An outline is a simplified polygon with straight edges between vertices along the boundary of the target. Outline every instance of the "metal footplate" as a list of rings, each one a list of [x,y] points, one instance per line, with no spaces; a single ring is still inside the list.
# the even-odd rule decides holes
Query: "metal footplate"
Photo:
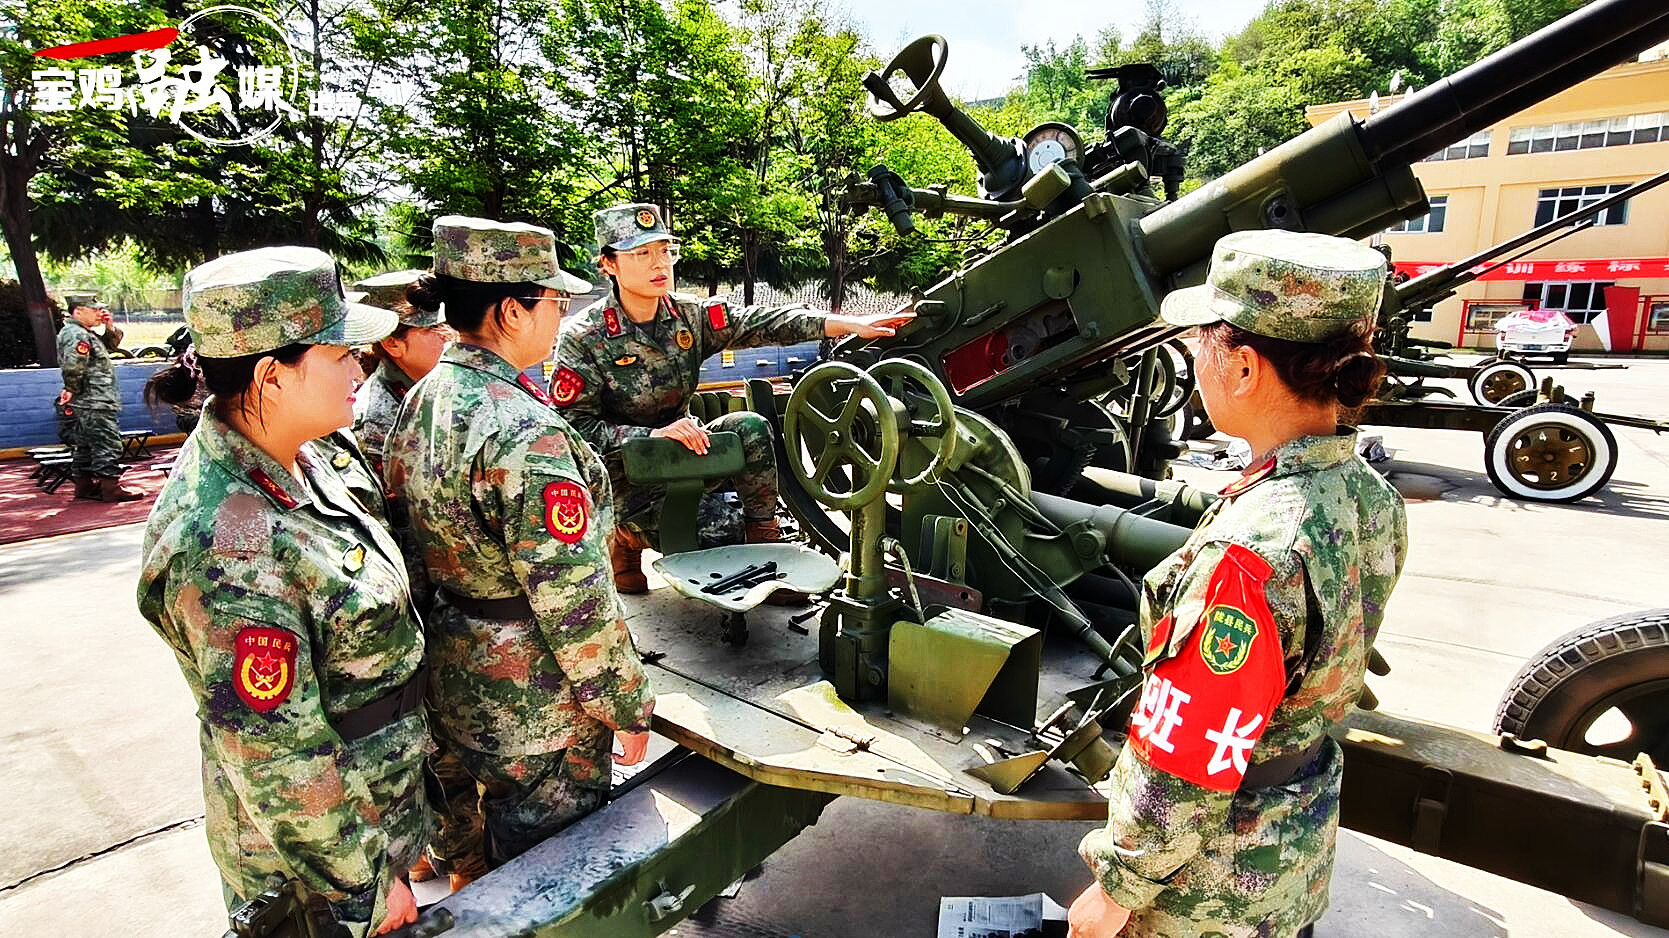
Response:
[[[677,750],[637,776],[612,802],[425,912],[420,921],[395,935],[482,938],[518,935],[558,938],[632,938],[663,933],[759,864],[817,819],[833,795],[759,784],[684,750]]]

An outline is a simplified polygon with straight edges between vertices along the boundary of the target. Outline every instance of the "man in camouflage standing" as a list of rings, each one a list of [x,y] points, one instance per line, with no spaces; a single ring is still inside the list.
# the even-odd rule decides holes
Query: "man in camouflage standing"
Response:
[[[569,296],[590,286],[558,269],[548,228],[445,215],[434,222],[434,271],[407,291],[415,306],[444,309],[459,337],[434,369],[408,392],[383,449],[395,523],[408,524],[437,597],[428,621],[431,709],[438,733],[482,787],[488,863],[499,866],[601,805],[610,781],[610,741],[619,739],[622,764],[639,762],[646,750],[653,697],[604,564],[605,542],[613,525],[608,479],[599,461],[523,371],[547,358]]]
[[[781,540],[776,513],[778,487],[773,443],[768,422],[759,414],[738,411],[701,425],[688,412],[704,359],[723,350],[792,344],[826,337],[890,335],[914,317],[911,313],[858,317],[824,314],[802,306],[732,308],[724,299],[701,299],[672,291],[679,245],[653,204],[627,204],[598,211],[594,218],[602,271],[614,282],[611,294],[563,324],[550,391],[556,405],[571,424],[605,459],[614,491],[618,529],[610,548],[616,588],[623,593],[642,593],[648,588],[641,566],[641,549],[658,546],[662,486],[632,486],[625,477],[620,450],[625,441],[639,437],[675,438],[696,454],[706,454],[710,432],[735,431],[743,444],[744,468],[732,481],[741,500],[745,541],[752,543]]]
[[[123,445],[118,425],[121,403],[110,352],[118,348],[124,333],[114,323],[107,307],[91,295],[66,295],[70,312],[57,338],[57,351],[64,384],[56,403],[61,419],[67,418],[72,450],[76,498],[99,499],[108,502],[123,502],[141,498],[143,494],[122,488],[118,481],[123,470],[118,460]],[[101,323],[106,328],[103,337],[91,330]]]
[[[1384,258],[1358,243],[1320,235],[1267,231],[1231,233],[1216,244],[1206,285],[1171,292],[1161,309],[1167,323],[1200,327],[1199,387],[1214,425],[1247,441],[1257,456],[1241,478],[1225,489],[1182,548],[1147,574],[1141,596],[1145,682],[1110,782],[1109,825],[1086,836],[1078,848],[1097,879],[1073,904],[1070,919],[1073,938],[1124,936],[1283,938],[1305,933],[1326,909],[1337,827],[1343,752],[1327,731],[1348,715],[1363,687],[1364,668],[1407,553],[1406,517],[1400,495],[1355,453],[1356,430],[1339,423],[1370,396],[1383,372],[1370,343],[1385,274]]]

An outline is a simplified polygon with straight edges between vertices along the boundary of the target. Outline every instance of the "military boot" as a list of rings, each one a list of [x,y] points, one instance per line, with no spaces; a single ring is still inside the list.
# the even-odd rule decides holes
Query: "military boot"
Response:
[[[98,478],[91,475],[76,475],[75,480],[74,498],[81,499],[99,500],[102,496]]]
[[[641,594],[648,591],[647,579],[641,568],[641,553],[646,545],[640,535],[627,529],[617,528],[612,535],[610,543],[610,560],[617,592],[623,594]]]
[[[760,520],[744,518],[744,543],[777,543],[783,540],[779,521],[774,517]],[[798,606],[806,604],[810,598],[806,593],[789,589],[778,589],[769,594],[764,601],[768,604],[783,606]]]
[[[100,477],[96,480],[100,488],[99,496],[103,502],[126,502],[140,499],[144,497],[143,493],[122,488],[118,478],[106,477]]]

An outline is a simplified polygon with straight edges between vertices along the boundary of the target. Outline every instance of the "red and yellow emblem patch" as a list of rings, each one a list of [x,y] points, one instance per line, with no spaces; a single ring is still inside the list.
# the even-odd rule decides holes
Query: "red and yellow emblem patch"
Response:
[[[263,714],[274,710],[286,700],[294,687],[298,646],[296,636],[282,629],[267,627],[250,627],[241,630],[236,637],[233,681],[236,693],[251,709]]]
[[[543,489],[544,507],[544,521],[547,531],[558,540],[568,544],[578,543],[587,531],[589,520],[589,498],[586,489],[577,483],[568,481],[550,483]]]
[[[723,300],[709,300],[706,305],[708,321],[711,327],[715,329],[725,329],[728,325],[727,306]]]
[[[85,340],[81,340],[76,343],[75,349],[76,353],[82,355],[87,355],[90,351],[90,344]]]
[[[555,373],[552,384],[552,395],[556,406],[565,408],[576,402],[584,391],[586,384],[584,377],[568,366],[562,366]]]
[[[618,311],[611,307],[603,310],[603,317],[606,334],[611,338],[620,336],[622,332]]]
[[[655,212],[649,209],[644,209],[637,211],[636,220],[639,226],[644,229],[653,229],[657,223],[657,218]]]

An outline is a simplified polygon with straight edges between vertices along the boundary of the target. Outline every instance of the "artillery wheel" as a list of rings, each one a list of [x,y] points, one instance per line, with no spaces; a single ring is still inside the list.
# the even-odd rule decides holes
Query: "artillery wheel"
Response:
[[[1208,438],[1217,431],[1204,406],[1203,401],[1197,391],[1190,396],[1179,412],[1180,416],[1180,432],[1173,434],[1176,438],[1183,440],[1202,440]]]
[[[1659,766],[1669,761],[1669,608],[1611,616],[1579,628],[1554,641],[1529,660],[1511,682],[1498,707],[1494,729],[1528,739],[1542,739],[1555,748],[1630,761],[1640,752],[1646,752]]]
[[[1614,436],[1601,420],[1575,406],[1547,402],[1522,409],[1507,416],[1488,433],[1485,445],[1485,466],[1491,482],[1506,494],[1535,501],[1572,502],[1592,494],[1608,482],[1620,458]]]
[[[903,452],[896,462],[898,469],[887,490],[896,494],[935,482],[953,457],[958,439],[955,410],[945,385],[925,366],[911,359],[895,358],[885,360],[871,367],[868,373],[894,399],[903,402],[910,419],[909,436],[918,440],[933,439],[935,443],[927,448],[932,454],[927,465],[913,476],[902,477]],[[924,395],[930,411],[920,414]]]
[[[868,374],[845,362],[826,362],[808,371],[795,387],[786,405],[783,436],[789,459],[789,469],[802,487],[822,504],[838,509],[856,509],[881,496],[891,481],[899,451],[899,432],[892,404],[882,387]],[[848,464],[862,470],[865,482],[851,491],[841,492],[831,482],[835,469]],[[808,467],[803,456],[808,453],[813,463]],[[824,401],[832,403],[825,409],[818,406]]]
[[[1152,417],[1158,419],[1168,417],[1182,409],[1195,394],[1196,378],[1192,354],[1180,340],[1173,340],[1160,346],[1157,361],[1158,372],[1154,387]]]
[[[1515,361],[1496,358],[1480,363],[1468,381],[1469,390],[1477,403],[1485,405],[1496,405],[1510,394],[1536,387],[1534,374],[1529,368]]]

